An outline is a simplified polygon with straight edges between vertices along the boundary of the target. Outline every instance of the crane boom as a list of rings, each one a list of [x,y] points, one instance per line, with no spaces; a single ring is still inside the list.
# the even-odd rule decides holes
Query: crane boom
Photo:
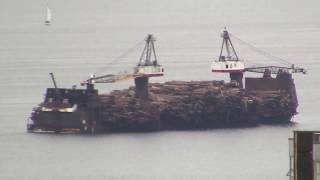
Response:
[[[277,74],[282,71],[284,71],[292,73],[301,73],[306,74],[306,69],[297,67],[293,67],[295,66],[293,65],[290,67],[274,66],[267,66],[255,67],[245,68],[244,72],[264,73],[267,69],[271,74]]]
[[[106,74],[108,75],[97,76],[97,77],[93,75],[88,79],[81,83],[82,85],[87,84],[104,83],[113,83],[118,81],[132,79],[138,76],[131,74],[120,74],[116,75],[112,74]]]

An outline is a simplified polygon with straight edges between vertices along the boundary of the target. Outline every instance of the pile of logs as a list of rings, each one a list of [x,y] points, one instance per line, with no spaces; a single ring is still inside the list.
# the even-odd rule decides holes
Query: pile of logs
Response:
[[[269,91],[255,92],[242,89],[231,83],[225,83],[222,81],[192,81],[188,82],[182,81],[172,81],[164,83],[153,83],[149,84],[149,99],[140,99],[135,96],[135,87],[123,90],[115,90],[109,94],[99,95],[100,103],[101,101],[99,123],[107,132],[122,131],[149,131],[169,129],[198,129],[219,128],[253,126],[263,123],[288,123],[296,112],[296,106],[291,94],[285,91]]]

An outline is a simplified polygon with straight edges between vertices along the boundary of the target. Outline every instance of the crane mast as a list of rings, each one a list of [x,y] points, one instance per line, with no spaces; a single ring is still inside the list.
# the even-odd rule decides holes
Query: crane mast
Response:
[[[148,34],[147,38],[145,39],[146,43],[139,60],[138,66],[146,66],[157,65],[157,59],[154,45],[155,39],[153,35],[152,34]]]
[[[164,76],[164,69],[158,62],[156,54],[154,45],[155,39],[152,34],[148,34],[146,40],[145,38],[146,43],[144,47],[138,63],[133,69],[132,73],[128,72],[115,74],[109,74],[98,76],[93,75],[88,79],[81,83],[81,85],[86,85],[92,89],[92,88],[95,83],[114,83],[118,81],[130,79],[134,79],[136,87],[136,95],[143,98],[148,98],[148,78],[153,77]]]
[[[223,39],[223,40],[220,53],[219,60],[222,61],[228,60],[231,61],[239,61],[238,55],[237,54],[231,41],[229,33],[225,28],[221,36]],[[226,51],[226,56],[223,55],[223,54],[224,46]]]

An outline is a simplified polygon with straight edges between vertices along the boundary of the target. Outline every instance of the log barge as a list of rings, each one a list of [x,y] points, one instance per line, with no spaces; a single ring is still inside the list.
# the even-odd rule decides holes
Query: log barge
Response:
[[[149,93],[149,98],[142,98],[137,95],[135,86],[124,90],[117,90],[113,91],[109,94],[98,94],[98,90],[92,88],[92,86],[85,89],[76,89],[48,88],[45,97],[44,102],[34,109],[30,118],[31,123],[27,124],[30,132],[46,131],[55,132],[77,132],[90,133],[141,131],[192,129],[225,128],[234,127],[254,126],[263,123],[288,123],[295,114],[298,103],[293,80],[291,74],[285,73],[281,73],[275,78],[250,78],[246,79],[246,89],[239,88],[236,83],[225,83],[222,81],[192,81],[188,82],[180,81],[172,81],[164,83],[152,83],[148,85]]]
[[[87,87],[83,89],[69,88],[58,88],[52,73],[51,75],[55,88],[47,88],[44,101],[33,109],[27,125],[28,132],[68,132],[91,133],[130,132],[138,132],[168,130],[183,130],[225,128],[254,126],[266,123],[289,123],[297,111],[298,102],[292,72],[306,72],[302,69],[281,67],[245,68],[243,64],[235,72],[232,68],[232,64],[241,63],[237,58],[232,58],[230,52],[234,51],[229,35],[224,31],[224,42],[228,53],[225,57],[221,52],[218,62],[212,66],[212,71],[228,72],[232,82],[214,81],[172,81],[164,83],[148,83],[150,77],[163,76],[164,68],[158,64],[155,53],[152,35],[148,35],[143,53],[134,74],[129,77],[134,78],[135,86],[122,90],[115,90],[108,94],[100,94],[93,84],[101,82],[114,82],[120,79],[126,79],[129,75],[114,76],[108,75],[97,77],[93,76],[83,83]],[[263,77],[259,78],[245,77],[245,88],[243,88],[242,78],[244,71],[257,72],[263,72]],[[230,45],[232,50],[228,49]],[[276,74],[273,78],[272,74]]]

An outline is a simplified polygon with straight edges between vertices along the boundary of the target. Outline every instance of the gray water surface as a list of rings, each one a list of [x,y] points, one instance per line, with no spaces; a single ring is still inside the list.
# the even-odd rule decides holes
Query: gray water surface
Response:
[[[48,1],[52,14],[52,24],[48,26],[44,25],[47,1],[41,0],[23,1],[13,0],[0,0],[0,7],[0,142],[0,179],[29,180],[41,179],[78,180],[118,179],[125,180],[174,179],[189,180],[193,179],[246,180],[250,179],[265,180],[285,180],[288,169],[288,145],[287,140],[293,129],[319,129],[318,113],[320,96],[318,92],[320,87],[320,19],[319,2],[315,0],[302,1],[298,0],[170,0],[155,1],[151,0],[91,0]],[[252,128],[197,131],[169,131],[150,133],[131,133],[90,136],[74,135],[30,134],[26,132],[26,121],[33,107],[41,102],[46,87],[53,87],[47,73],[54,71],[59,87],[70,87],[74,84],[78,84],[93,72],[116,72],[130,69],[138,60],[143,47],[143,42],[138,45],[136,50],[113,63],[111,67],[103,68],[122,54],[142,41],[148,33],[152,33],[157,37],[156,48],[159,60],[166,68],[166,76],[159,78],[153,78],[151,82],[162,82],[170,80],[204,80],[221,79],[228,80],[228,75],[213,74],[209,71],[210,63],[219,53],[221,42],[220,34],[225,25],[233,35],[275,55],[308,69],[308,75],[294,75],[299,100],[299,113],[293,120],[299,124],[293,127],[283,126],[263,126]],[[276,64],[237,41],[233,41],[239,56],[248,63]],[[133,81],[125,81],[115,84],[97,86],[100,92],[105,93],[133,85]]]

